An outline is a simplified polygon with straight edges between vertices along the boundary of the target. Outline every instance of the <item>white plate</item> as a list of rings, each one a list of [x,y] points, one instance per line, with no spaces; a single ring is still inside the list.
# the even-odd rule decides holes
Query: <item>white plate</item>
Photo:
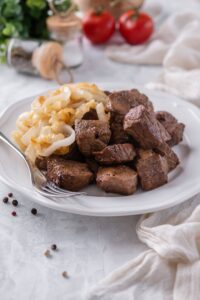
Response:
[[[169,176],[169,183],[157,189],[148,192],[140,191],[133,195],[129,196],[124,196],[107,194],[99,190],[96,186],[92,186],[87,189],[89,196],[78,196],[61,200],[54,201],[41,196],[33,192],[25,165],[17,155],[5,145],[1,142],[0,169],[0,180],[12,188],[26,195],[30,199],[42,205],[58,210],[86,215],[105,216],[111,216],[132,215],[155,211],[173,206],[186,200],[200,191],[200,138],[199,134],[200,122],[200,113],[199,109],[189,103],[169,94],[156,91],[151,91],[142,89],[154,103],[156,110],[167,110],[176,116],[179,120],[186,124],[183,142],[174,148],[180,159],[181,163]],[[11,132],[15,127],[15,122],[19,114],[29,109],[31,103],[34,97],[32,97],[18,102],[6,109],[2,114],[0,118],[0,130],[9,137]],[[124,85],[124,89],[129,88]]]

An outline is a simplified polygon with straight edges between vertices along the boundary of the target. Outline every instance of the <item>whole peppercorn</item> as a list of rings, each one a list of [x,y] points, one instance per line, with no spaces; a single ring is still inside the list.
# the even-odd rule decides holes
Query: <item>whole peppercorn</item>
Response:
[[[13,197],[13,193],[9,193],[8,196],[9,197]]]
[[[18,214],[14,211],[10,214],[12,214],[12,216],[16,216]]]
[[[32,214],[35,215],[37,214],[37,209],[36,208],[32,208],[31,211]]]
[[[55,251],[57,250],[57,245],[56,244],[52,244],[51,247],[52,250]]]
[[[18,201],[14,199],[12,202],[13,207],[14,206],[18,206]]]
[[[9,200],[8,197],[4,197],[3,200],[3,201],[5,204],[8,203]]]

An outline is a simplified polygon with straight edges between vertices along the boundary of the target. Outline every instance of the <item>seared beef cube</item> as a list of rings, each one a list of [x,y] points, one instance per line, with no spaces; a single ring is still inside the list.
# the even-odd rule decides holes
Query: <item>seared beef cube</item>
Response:
[[[68,153],[62,156],[64,159],[69,160],[73,160],[81,162],[84,162],[84,157],[81,152],[80,152],[76,142],[71,145]]]
[[[97,151],[101,151],[104,147],[106,147],[109,142],[111,136],[111,132],[108,123],[103,121],[97,120],[79,120],[75,122],[76,141],[78,145],[79,149],[84,156],[89,157],[91,156],[93,152]]]
[[[158,125],[160,128],[160,130],[162,137],[163,140],[168,143],[171,139],[171,135],[169,133],[162,124],[158,121]]]
[[[98,186],[105,191],[109,193],[117,193],[125,195],[130,195],[134,193],[136,191],[137,187],[137,173],[133,170],[130,168],[126,166],[116,166],[114,167],[100,167],[98,171],[96,181]]]
[[[104,90],[104,92],[108,97],[111,93],[112,92],[105,90]]]
[[[35,164],[38,169],[42,171],[46,171],[47,169],[47,157],[40,156],[36,158],[35,163]]]
[[[131,109],[126,115],[124,119],[124,128],[126,132],[132,136],[139,143],[142,148],[146,149],[157,148],[161,143],[165,142],[166,131],[162,125],[158,122],[155,116],[155,114],[151,113],[148,112],[143,105],[140,105],[136,107]]]
[[[82,119],[87,120],[98,120],[98,117],[97,113],[95,109],[91,109],[89,112],[85,113]]]
[[[61,158],[57,157],[57,158],[53,157],[55,158],[49,158],[47,161],[47,179],[55,184],[60,187],[67,190],[74,191],[78,191],[80,190],[89,184],[93,179],[93,174],[88,167],[87,164],[69,160],[65,160]]]
[[[152,102],[148,99],[148,97],[143,94],[141,94],[138,90],[134,89],[131,90],[127,91],[112,92],[109,96],[110,101],[108,105],[108,110],[120,114],[127,114],[130,109],[135,107],[139,105],[144,105],[148,112],[153,112],[153,106]]]
[[[168,144],[164,143],[162,144],[156,149],[154,150],[164,156],[167,160],[169,168],[169,171],[171,171],[175,169],[179,163],[179,159],[174,151],[170,148]]]
[[[145,150],[138,152],[140,153],[140,157],[137,162],[136,167],[139,179],[140,179],[141,186],[143,190],[151,190],[161,186],[168,182],[168,176],[167,178],[168,170],[168,164],[166,158],[150,150]]]
[[[111,111],[110,129],[111,127],[111,138],[110,142],[113,144],[118,144],[130,142],[131,138],[126,132],[125,132],[123,127],[124,115],[116,114],[118,113],[112,113]]]
[[[54,159],[58,160],[62,159],[69,160],[74,160],[82,162],[84,161],[84,157],[79,150],[77,145],[75,142],[74,144],[70,146],[70,149],[68,153],[64,155],[52,155],[49,157],[45,157],[41,156],[37,157],[35,161],[35,165],[42,171],[47,171],[47,160],[49,160],[49,161]]]
[[[183,123],[179,123],[175,117],[171,114],[169,112],[163,111],[159,111],[156,113],[156,117],[159,122],[163,125],[168,132],[170,134],[171,138],[168,142],[169,147],[170,146],[173,146],[178,144],[182,141],[183,137],[183,134],[185,126]]]
[[[133,160],[136,154],[134,148],[132,144],[127,144],[129,143],[125,144],[119,144],[111,145],[106,147],[102,150],[98,152],[94,152],[95,158],[99,163],[107,165],[112,164],[118,164],[126,162],[131,161]]]
[[[99,166],[97,162],[96,163],[95,159],[91,158],[86,158],[86,162],[90,170],[92,171],[95,176],[96,176],[97,172],[98,172]]]
[[[170,171],[174,169],[179,164],[179,160],[177,156],[170,147],[166,143],[164,138],[163,129],[165,127],[161,127],[154,114],[150,113],[146,110],[144,106],[140,105],[138,107],[131,109],[125,117],[124,122],[124,128],[129,134],[133,136],[135,140],[139,143],[142,148],[147,149],[154,149],[162,155],[165,156],[168,162],[169,168]]]
[[[64,163],[62,162],[66,160],[60,155],[52,155],[49,157],[47,157],[47,171],[54,167],[54,166]]]

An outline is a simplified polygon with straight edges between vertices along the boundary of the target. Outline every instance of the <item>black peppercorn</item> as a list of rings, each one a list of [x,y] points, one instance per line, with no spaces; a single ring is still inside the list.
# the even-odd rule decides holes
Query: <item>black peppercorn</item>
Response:
[[[13,197],[13,193],[9,193],[8,196],[9,197]]]
[[[18,206],[18,201],[14,199],[12,202],[13,207],[14,206]]]
[[[51,247],[51,248],[53,251],[57,250],[57,245],[56,244],[52,244]]]
[[[37,209],[36,208],[32,208],[31,211],[32,214],[35,215],[37,214]]]
[[[8,197],[4,197],[3,200],[4,203],[8,203],[9,200]]]
[[[13,215],[15,217],[17,214],[14,210],[12,213],[12,217]]]

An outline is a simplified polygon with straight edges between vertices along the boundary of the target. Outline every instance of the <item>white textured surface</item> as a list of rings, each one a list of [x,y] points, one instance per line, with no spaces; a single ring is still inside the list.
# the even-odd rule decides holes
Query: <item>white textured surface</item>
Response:
[[[18,216],[12,217],[13,206],[4,204],[0,200],[0,299],[5,300],[52,300],[56,299],[63,300],[80,300],[84,289],[98,281],[115,268],[121,265],[141,252],[146,247],[136,239],[135,226],[139,217],[125,217],[103,218],[79,216],[58,212],[33,204],[21,195],[15,194],[20,204],[16,209]],[[139,84],[145,84],[161,71],[159,67],[131,66],[117,64],[106,59],[101,48],[92,49],[87,43],[85,50],[86,55],[84,65],[75,70],[75,81],[82,81],[111,82],[129,82]],[[0,66],[0,110],[6,105],[19,99],[45,90],[54,87],[54,83],[31,77],[26,77],[4,67]],[[59,249],[51,258],[47,258],[42,254],[52,243],[56,243]],[[0,199],[10,191],[4,185],[0,184]],[[30,210],[34,205],[38,210],[38,216],[31,215]],[[65,279],[60,275],[65,270],[69,273],[70,279]],[[13,172],[18,172],[13,165]]]

